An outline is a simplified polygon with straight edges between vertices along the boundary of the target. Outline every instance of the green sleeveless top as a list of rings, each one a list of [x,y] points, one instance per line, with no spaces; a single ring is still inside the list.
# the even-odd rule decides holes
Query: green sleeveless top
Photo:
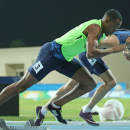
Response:
[[[89,25],[94,24],[98,24],[101,28],[101,20],[93,19],[95,20],[86,21],[88,22],[83,23],[80,25],[71,30],[64,35],[59,38],[55,39],[55,40],[57,43],[62,45],[61,50],[63,55],[67,61],[71,61],[72,60],[75,55],[76,57],[76,55],[86,51],[86,44],[87,38],[83,33],[83,32]],[[104,33],[103,37],[102,37],[98,39],[98,43],[100,43],[100,41],[104,38],[105,34]]]

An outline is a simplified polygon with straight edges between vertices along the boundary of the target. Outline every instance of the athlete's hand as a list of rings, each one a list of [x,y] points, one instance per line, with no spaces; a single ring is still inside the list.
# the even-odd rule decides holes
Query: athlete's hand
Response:
[[[130,61],[130,53],[127,47],[125,45],[123,52],[124,55],[126,60]]]
[[[125,56],[125,59],[129,61],[130,61],[130,55],[129,57]]]
[[[113,53],[115,53],[125,50],[126,46],[127,45],[122,44],[121,45],[117,45],[113,47],[112,46]]]
[[[130,53],[127,47],[125,47],[123,51],[124,56],[129,57],[130,57]]]

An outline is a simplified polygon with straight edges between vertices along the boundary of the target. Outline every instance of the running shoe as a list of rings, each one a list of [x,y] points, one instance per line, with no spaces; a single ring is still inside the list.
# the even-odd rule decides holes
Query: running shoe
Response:
[[[42,123],[45,117],[41,112],[41,108],[43,107],[39,106],[37,107],[36,108],[36,114],[37,116],[35,122],[35,126],[40,126]]]
[[[82,109],[79,115],[80,117],[86,121],[89,125],[98,126],[101,124],[95,122],[92,117],[92,113],[91,112],[85,113],[82,112]]]
[[[60,110],[61,110],[61,106],[60,108],[57,108],[53,107],[50,103],[48,106],[48,110],[52,113],[58,122],[65,124],[67,124],[66,120],[64,120],[62,116]]]

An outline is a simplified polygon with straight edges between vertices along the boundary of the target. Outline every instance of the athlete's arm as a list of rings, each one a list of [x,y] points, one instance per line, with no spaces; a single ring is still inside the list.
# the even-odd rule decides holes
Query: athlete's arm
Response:
[[[99,37],[101,33],[101,29],[98,25],[94,24],[91,25],[84,30],[83,32],[88,38],[87,42],[86,43],[86,57],[90,59],[93,58],[99,58],[107,55],[113,53],[119,52],[123,50],[125,45],[117,45],[117,46],[105,49],[99,49],[97,48],[98,44],[98,37]]]

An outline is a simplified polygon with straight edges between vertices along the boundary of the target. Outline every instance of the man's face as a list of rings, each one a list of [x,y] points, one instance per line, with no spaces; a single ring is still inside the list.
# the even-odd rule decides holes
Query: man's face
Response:
[[[115,21],[111,21],[108,19],[106,19],[105,24],[105,31],[104,29],[105,33],[106,36],[113,34],[116,30],[118,28],[121,26],[122,22],[118,19]]]

